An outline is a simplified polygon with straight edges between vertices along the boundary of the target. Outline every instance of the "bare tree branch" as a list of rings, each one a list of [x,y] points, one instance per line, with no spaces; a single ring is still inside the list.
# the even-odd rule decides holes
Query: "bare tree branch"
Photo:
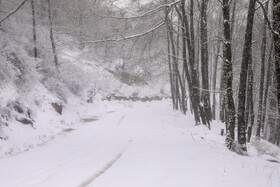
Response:
[[[88,41],[76,43],[75,44],[85,43],[86,44],[95,44],[107,42],[119,42],[124,40],[128,40],[136,38],[141,37],[154,31],[158,29],[166,23],[163,21],[162,21],[153,28],[152,28],[149,30],[143,33],[138,34],[129,36],[123,36],[120,34],[121,37],[117,39],[108,39],[102,40]]]
[[[172,7],[174,5],[179,3],[181,1],[179,0],[176,1],[168,4],[161,5],[155,8],[144,13],[140,15],[137,15],[128,17],[122,16],[124,17],[112,16],[101,15],[93,13],[93,15],[95,15],[102,18],[106,18],[121,19],[132,19],[141,18],[149,15],[161,10],[162,9],[168,7]]]
[[[263,3],[258,0],[255,1],[260,5],[260,6],[263,12],[265,18],[268,24],[268,26],[272,33],[279,35],[279,33],[275,32],[272,27],[271,25],[272,25],[270,20],[269,19],[267,12],[263,4]]]
[[[18,6],[17,8],[16,8],[5,16],[5,17],[0,20],[0,26],[2,23],[3,22],[16,12],[29,0],[23,0]]]

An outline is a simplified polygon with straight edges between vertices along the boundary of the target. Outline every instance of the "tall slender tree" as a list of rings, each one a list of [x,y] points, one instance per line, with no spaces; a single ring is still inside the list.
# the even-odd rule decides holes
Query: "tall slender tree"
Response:
[[[186,74],[188,69],[190,69],[190,73],[191,85],[190,90],[191,88],[191,97],[193,97],[193,101],[192,106],[194,111],[196,122],[196,124],[198,124],[202,121],[203,124],[206,124],[205,119],[203,115],[203,110],[202,112],[200,105],[199,107],[200,99],[200,95],[198,85],[198,81],[197,72],[195,68],[195,57],[193,51],[194,51],[193,46],[190,39],[189,27],[189,23],[187,17],[185,9],[185,0],[181,0],[181,7],[182,17],[183,31],[182,29],[183,37],[183,50],[189,49],[188,50],[188,55],[189,65],[188,67],[187,59],[187,55],[186,51],[183,51],[184,67]],[[187,44],[189,46],[186,46],[186,42]],[[186,76],[188,76],[187,73]]]
[[[274,56],[275,70],[277,87],[277,91],[278,109],[279,114],[280,112],[280,4],[279,0],[273,0],[272,4],[273,16],[273,32],[274,50]]]
[[[84,5],[85,7],[84,2],[84,0],[78,0],[77,4],[78,2],[79,18],[79,42],[80,46],[79,47],[80,49],[84,49],[85,45],[86,44],[82,42],[84,42],[84,34],[85,36],[84,31]]]
[[[205,115],[206,122],[210,125],[210,122],[212,118],[211,111],[210,97],[209,86],[209,63],[208,44],[208,38],[207,19],[207,14],[208,0],[202,0],[201,3],[201,23],[200,27],[201,47],[201,69],[202,83],[201,100],[203,104],[203,108]]]
[[[265,129],[264,126],[264,125],[267,118],[267,109],[268,97],[268,93],[270,86],[272,74],[271,70],[272,64],[272,56],[273,46],[273,42],[271,42],[270,47],[268,58],[268,65],[266,71],[265,89],[264,90],[263,106],[262,119],[262,126],[263,130],[264,138],[267,138],[267,133],[268,133],[267,129],[267,125]]]
[[[223,16],[224,22],[223,20],[224,29],[223,54],[223,76],[224,82],[223,80],[224,86],[223,95],[225,104],[226,118],[226,144],[228,148],[232,150],[233,148],[235,124],[235,107],[233,98],[232,83],[233,76],[232,65],[232,60],[231,41],[231,37],[230,16],[230,7],[229,0],[223,0],[222,4],[223,6]]]
[[[252,65],[253,67],[252,54],[248,62],[248,70],[247,87],[247,95],[246,100],[247,100],[246,104],[245,113],[245,123],[247,131],[247,142],[250,142],[252,130],[254,123],[254,111],[253,94],[253,84],[254,80],[253,69]]]
[[[167,53],[168,51],[167,58],[168,60],[169,74],[171,95],[172,99],[173,109],[175,109],[175,96],[173,79],[174,75],[173,77],[172,63],[171,61],[171,57],[170,53],[171,55],[170,45],[169,32],[168,25],[167,28]],[[167,20],[166,21],[167,23]]]
[[[48,0],[48,17],[49,25],[50,39],[52,47],[53,55],[54,59],[54,63],[57,68],[59,64],[58,65],[58,60],[56,50],[56,46],[53,33],[53,21],[51,9],[51,1],[53,0]]]
[[[234,33],[235,23],[236,12],[236,8],[238,0],[233,0],[232,2],[233,6],[232,4],[231,20],[231,34],[233,37]]]
[[[262,121],[263,103],[264,83],[265,73],[265,64],[266,54],[267,36],[267,23],[264,17],[263,24],[262,36],[261,53],[261,70],[260,79],[259,94],[258,113],[257,119],[257,123],[256,138],[259,140],[261,136],[261,130],[263,131],[262,125]],[[268,1],[265,6],[266,6],[266,13],[268,10]]]
[[[238,143],[240,144],[242,152],[247,152],[246,139],[246,133],[245,112],[246,94],[247,82],[247,78],[249,61],[251,57],[252,53],[252,35],[254,19],[255,12],[255,8],[256,0],[250,0],[249,3],[249,7],[248,11],[247,20],[245,39],[243,50],[242,60],[241,65],[240,79],[238,96]]]
[[[31,3],[32,17],[33,33],[33,37],[34,53],[34,57],[36,60],[38,56],[37,47],[37,40],[36,25],[35,8],[34,4],[34,0],[31,0]]]
[[[213,90],[212,101],[213,102],[212,107],[212,119],[215,120],[216,118],[216,92],[215,94],[217,79],[217,74],[218,64],[220,49],[220,44],[221,46],[220,42],[217,42],[216,47],[216,51],[214,63],[213,72],[213,81],[212,86]]]

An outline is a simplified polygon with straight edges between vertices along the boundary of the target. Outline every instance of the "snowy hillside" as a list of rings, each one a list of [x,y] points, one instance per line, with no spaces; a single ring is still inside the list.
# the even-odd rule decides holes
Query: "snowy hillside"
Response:
[[[40,50],[40,57],[36,60],[30,55],[29,40],[24,34],[21,41],[13,38],[4,31],[0,31],[1,35],[0,77],[1,79],[0,86],[1,90],[0,95],[0,157],[5,157],[5,155],[11,155],[31,149],[29,148],[40,146],[52,139],[59,133],[63,133],[64,129],[77,125],[81,119],[77,114],[89,107],[98,101],[116,99],[141,99],[159,97],[160,99],[167,96],[168,90],[165,83],[161,84],[150,81],[149,83],[144,80],[145,85],[135,82],[129,84],[126,82],[131,80],[130,74],[123,80],[117,75],[122,73],[117,71],[118,65],[118,61],[114,63],[101,65],[96,61],[87,59],[86,51],[83,52],[76,48],[69,49],[65,48],[59,52],[60,66],[56,69],[50,59],[49,48],[46,51]],[[57,113],[53,105],[62,106],[62,115]],[[46,32],[46,28],[41,28],[42,32]]]

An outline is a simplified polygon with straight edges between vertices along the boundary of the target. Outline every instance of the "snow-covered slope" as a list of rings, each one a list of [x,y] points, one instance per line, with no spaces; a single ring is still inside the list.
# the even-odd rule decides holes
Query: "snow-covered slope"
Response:
[[[254,145],[249,145],[249,156],[241,156],[229,151],[224,145],[224,137],[219,135],[220,130],[224,125],[217,123],[212,125],[213,130],[209,131],[205,126],[193,126],[193,118],[190,114],[186,116],[172,111],[170,101],[166,101],[148,103],[138,102],[134,103],[113,101],[109,103],[103,102],[103,105],[96,105],[86,111],[80,111],[79,117],[85,122],[71,130],[67,130],[53,141],[42,147],[34,149],[22,154],[6,158],[0,160],[0,187],[42,187],[46,186],[59,187],[65,186],[70,187],[83,187],[87,186],[104,187],[187,187],[245,187],[249,186],[262,187],[280,187],[279,163],[268,161],[268,155],[256,150]],[[279,160],[279,148],[272,159]]]
[[[80,118],[76,115],[87,108],[88,102],[91,105],[112,95],[127,96],[137,95],[141,97],[163,95],[161,89],[162,85],[148,85],[144,86],[130,85],[125,84],[108,71],[110,65],[106,64],[101,64],[85,55],[86,51],[81,51],[75,48],[70,49],[66,47],[60,48],[58,54],[60,67],[56,68],[52,61],[52,54],[44,41],[39,41],[39,56],[36,60],[32,55],[32,44],[27,34],[22,34],[13,27],[18,23],[17,27],[22,25],[22,23],[16,22],[13,24],[6,26],[6,30],[0,30],[0,99],[0,157],[16,154],[44,144],[52,139],[66,128],[77,125]],[[52,104],[62,105],[62,115],[56,113]],[[46,28],[39,27],[40,34],[47,34]],[[30,28],[30,24],[25,27]]]

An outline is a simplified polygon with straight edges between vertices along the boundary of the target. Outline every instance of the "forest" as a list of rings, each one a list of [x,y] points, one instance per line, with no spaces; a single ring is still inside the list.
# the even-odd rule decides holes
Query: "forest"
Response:
[[[280,153],[280,0],[274,0],[69,0],[0,0],[0,171],[0,186],[150,186],[245,186],[254,184],[259,187],[280,185],[279,169]],[[202,173],[210,179],[204,183],[198,177],[203,169],[196,167],[200,160],[207,169]],[[44,153],[58,153],[58,157],[44,160],[40,160]],[[86,166],[90,155],[94,158],[89,162],[96,167],[92,173]],[[76,168],[79,173],[77,178],[66,181]],[[17,163],[26,162],[13,178]],[[139,163],[131,172],[129,163]],[[193,170],[195,179],[180,177],[191,175]],[[213,171],[214,162],[220,170]],[[223,178],[226,172],[231,172],[227,178]],[[211,180],[220,180],[220,174],[223,180],[218,183]],[[137,183],[139,175],[142,182]],[[235,168],[242,163],[242,168]],[[213,172],[212,179],[208,172]],[[170,176],[171,169],[175,174]],[[213,153],[206,154],[213,149]],[[188,163],[191,169],[187,170]],[[35,175],[37,171],[42,174]],[[18,181],[13,181],[16,176]]]

